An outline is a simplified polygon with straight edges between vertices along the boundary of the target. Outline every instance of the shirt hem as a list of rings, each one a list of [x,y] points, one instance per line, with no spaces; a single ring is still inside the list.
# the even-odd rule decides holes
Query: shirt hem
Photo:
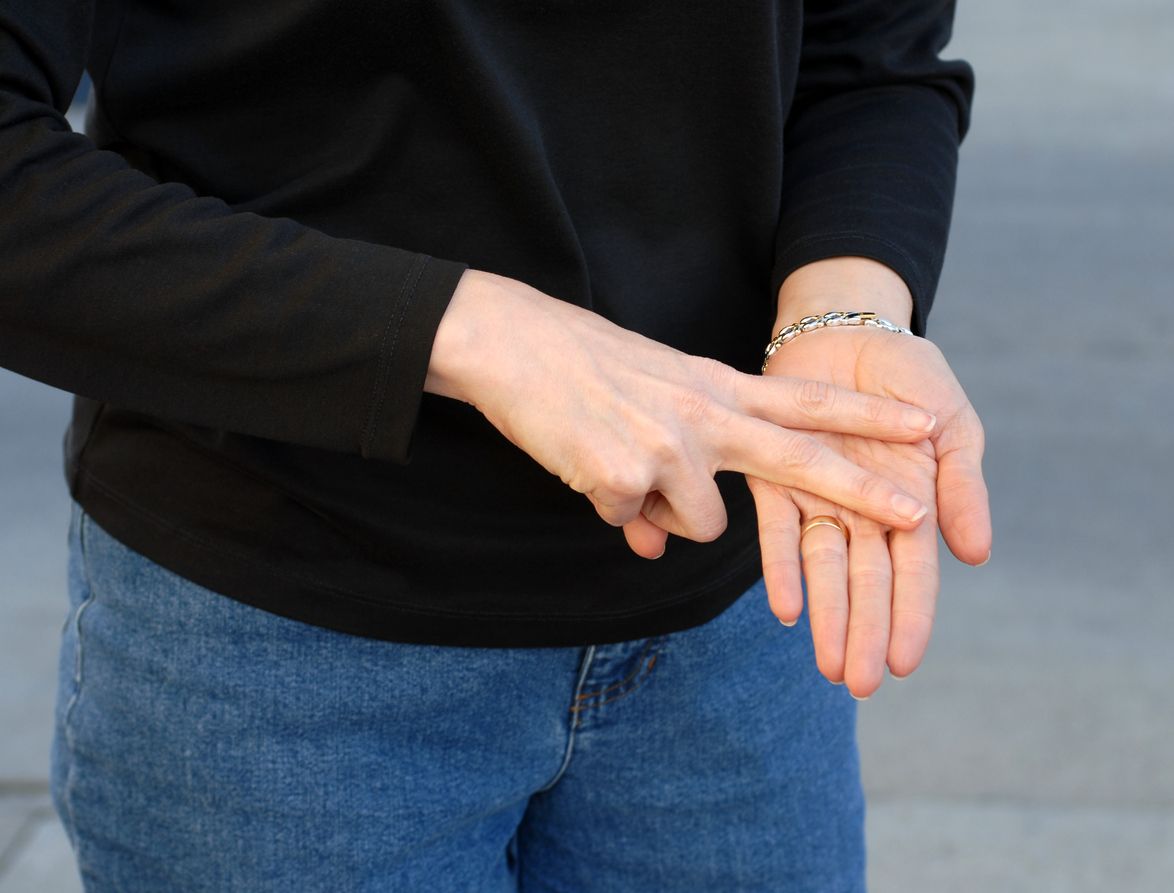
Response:
[[[705,587],[631,611],[574,615],[490,613],[435,610],[372,599],[292,575],[279,575],[165,521],[131,501],[82,468],[72,483],[71,495],[94,522],[123,545],[166,570],[216,594],[293,621],[352,635],[397,642],[472,647],[559,647],[614,643],[680,631],[712,621],[762,576],[757,542],[746,549],[729,571]]]

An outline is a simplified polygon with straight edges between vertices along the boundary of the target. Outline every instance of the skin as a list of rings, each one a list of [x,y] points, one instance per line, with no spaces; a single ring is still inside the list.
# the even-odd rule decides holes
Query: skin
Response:
[[[881,683],[886,665],[895,678],[907,676],[919,666],[929,642],[939,585],[937,528],[958,560],[976,566],[990,558],[992,533],[987,492],[981,469],[985,437],[979,418],[939,350],[927,340],[866,328],[835,328],[806,333],[783,347],[771,360],[766,375],[803,375],[865,393],[888,396],[920,406],[937,416],[937,426],[926,439],[912,444],[833,434],[817,435],[826,445],[863,467],[881,472],[932,507],[925,523],[914,529],[897,529],[871,520],[803,490],[748,477],[758,512],[766,581],[772,609],[784,624],[795,621],[803,607],[800,570],[806,574],[810,618],[818,665],[830,682],[845,682],[855,698],[867,698]],[[901,326],[909,323],[913,301],[903,281],[887,266],[862,258],[835,258],[798,269],[781,287],[775,330],[800,318],[838,309],[867,309]],[[799,540],[802,522],[823,514],[835,516],[850,530],[850,543],[834,528],[816,527]]]
[[[766,376],[747,375],[709,359],[688,356],[507,277],[470,269],[464,274],[437,331],[424,390],[473,404],[507,438],[591,502],[601,519],[622,529],[632,551],[651,560],[663,554],[669,533],[705,543],[726,529],[726,512],[713,478],[719,469],[746,473],[758,507],[767,585],[773,611],[788,623],[801,609],[798,525],[817,514],[836,514],[854,533],[850,549],[833,528],[819,528],[803,538],[817,660],[824,674],[862,698],[876,688],[887,659],[894,673],[910,673],[924,653],[937,585],[935,523],[939,516],[948,541],[962,560],[989,554],[989,519],[983,523],[971,472],[981,457],[981,427],[939,353],[926,341],[887,333],[838,330],[806,334],[777,353]],[[812,265],[794,273],[780,290],[779,323],[832,309],[875,309],[892,321],[907,321],[909,310],[877,302],[900,299],[904,284],[887,267],[851,257]],[[868,306],[844,306],[843,294],[859,294]],[[833,349],[832,335],[848,335]]]

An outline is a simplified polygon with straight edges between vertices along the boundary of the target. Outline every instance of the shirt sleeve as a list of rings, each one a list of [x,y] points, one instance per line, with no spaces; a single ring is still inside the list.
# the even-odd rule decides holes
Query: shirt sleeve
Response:
[[[913,331],[923,334],[944,258],[954,191],[958,146],[967,129],[974,77],[967,63],[938,58],[950,37],[955,3],[950,0],[808,0],[804,5],[803,43],[796,89],[786,123],[783,192],[772,279],[773,295],[790,272],[815,260],[844,255],[869,257],[890,266],[905,280],[914,298]]]
[[[159,183],[70,129],[63,115],[80,78],[93,20],[93,0],[0,0],[0,365],[67,391],[156,416],[293,443],[406,462],[435,330],[466,265],[390,247],[331,237],[287,219],[235,212],[219,199],[198,196],[184,185]]]

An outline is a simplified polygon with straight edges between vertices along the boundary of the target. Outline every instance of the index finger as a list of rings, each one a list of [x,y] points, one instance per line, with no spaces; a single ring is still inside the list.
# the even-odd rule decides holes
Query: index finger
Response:
[[[851,434],[900,442],[914,442],[928,437],[937,426],[934,415],[912,404],[840,387],[824,381],[783,376],[764,376],[742,375],[734,391],[737,408],[745,414],[789,428]]]
[[[737,471],[779,484],[807,491],[891,527],[910,529],[916,526],[930,509],[921,501],[882,476],[862,468],[807,434],[790,430],[759,419],[733,415],[717,431],[716,449],[718,458],[717,470]]]

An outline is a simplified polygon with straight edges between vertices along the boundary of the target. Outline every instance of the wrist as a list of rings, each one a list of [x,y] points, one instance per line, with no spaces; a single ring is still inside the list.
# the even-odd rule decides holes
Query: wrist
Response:
[[[527,376],[533,372],[535,356],[550,339],[551,318],[561,311],[587,313],[551,297],[515,279],[481,270],[468,269],[463,274],[435,333],[424,388],[426,392],[459,400],[473,405],[483,412],[498,395],[523,393]]]
[[[772,333],[806,316],[820,316],[830,311],[869,311],[899,326],[908,327],[912,318],[913,304],[912,296],[903,279],[889,267],[871,259],[859,257],[836,257],[808,264],[792,272],[783,283],[779,291],[776,318]]]
[[[484,319],[478,320],[479,311],[489,304],[484,291],[493,286],[493,275],[470,268],[463,273],[444,313],[434,336],[424,387],[425,392],[473,403],[468,385],[478,365],[475,353],[478,343],[485,338]]]
[[[782,327],[766,346],[761,372],[765,374],[772,358],[784,346],[797,338],[823,329],[834,328],[870,328],[885,331],[891,334],[912,335],[910,328],[899,326],[869,311],[833,311],[817,316],[808,316]]]

